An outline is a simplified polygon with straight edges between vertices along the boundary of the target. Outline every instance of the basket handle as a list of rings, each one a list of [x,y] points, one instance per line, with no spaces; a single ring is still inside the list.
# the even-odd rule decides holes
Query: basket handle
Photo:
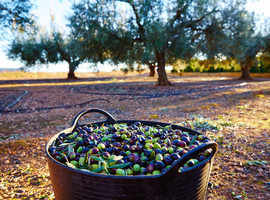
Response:
[[[213,141],[209,141],[209,142],[202,144],[188,152],[182,156],[182,157],[172,164],[172,166],[167,170],[165,174],[170,175],[176,174],[179,173],[179,168],[185,164],[189,159],[193,158],[199,154],[200,153],[208,149],[212,149],[212,152],[210,156],[210,160],[214,157],[217,151],[218,147],[217,143]]]
[[[104,122],[107,124],[115,124],[117,123],[115,119],[112,115],[105,111],[101,109],[95,108],[90,108],[92,109],[87,109],[80,112],[74,119],[72,123],[72,125],[70,129],[73,131],[78,127],[78,120],[84,115],[88,113],[96,112],[102,114],[107,117],[107,120]]]

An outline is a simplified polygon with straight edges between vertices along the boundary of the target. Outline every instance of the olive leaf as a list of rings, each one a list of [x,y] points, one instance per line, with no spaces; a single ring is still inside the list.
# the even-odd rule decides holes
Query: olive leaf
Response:
[[[75,144],[75,142],[70,142],[72,143],[63,143],[58,145],[60,148],[60,146],[64,146],[72,144]]]
[[[91,171],[87,169],[82,168],[79,170],[86,172],[91,172]]]
[[[104,168],[104,166],[100,167],[96,169],[91,171],[91,172],[95,172],[94,173],[102,171]]]
[[[107,168],[124,168],[130,165],[130,162],[127,163],[121,164],[119,164],[110,166]]]
[[[153,151],[150,155],[150,157],[148,157],[152,160],[155,159],[155,151]]]
[[[69,167],[76,169],[76,166],[71,163],[67,162],[66,161],[66,165]]]
[[[90,156],[90,158],[92,158],[94,160],[102,162],[103,159],[104,162],[103,158],[102,161],[101,158],[93,156]]]
[[[68,146],[68,155],[72,152],[74,152],[74,149],[72,145],[70,143]]]
[[[197,137],[197,133],[190,142],[190,145],[192,145],[195,141]]]
[[[106,162],[109,163],[114,162],[122,159],[124,157],[122,156],[117,156],[108,161]]]

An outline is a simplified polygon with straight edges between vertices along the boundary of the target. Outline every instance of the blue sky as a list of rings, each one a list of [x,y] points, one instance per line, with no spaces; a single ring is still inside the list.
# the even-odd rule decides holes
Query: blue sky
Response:
[[[71,2],[68,0],[31,0],[37,6],[33,11],[38,18],[38,22],[46,27],[50,27],[50,7],[54,14],[55,18],[56,24],[64,29],[67,22],[65,18],[66,15],[71,12]],[[255,14],[261,14],[265,17],[270,17],[270,0],[260,0],[256,2],[249,2],[247,5],[248,10],[255,12]],[[20,68],[23,64],[17,61],[8,60],[4,52],[3,53],[4,48],[8,43],[8,41],[0,41],[0,62],[1,60],[0,68]],[[63,62],[57,65],[50,64],[48,68],[44,66],[38,69],[32,71],[51,72],[68,72],[68,64]],[[85,72],[92,71],[88,67],[88,65],[82,65],[78,68],[78,72]],[[113,69],[107,66],[103,66],[101,71],[109,71]]]

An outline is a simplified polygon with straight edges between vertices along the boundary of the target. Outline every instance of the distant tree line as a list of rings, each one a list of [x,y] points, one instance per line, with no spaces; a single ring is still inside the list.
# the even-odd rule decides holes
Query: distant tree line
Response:
[[[45,33],[34,23],[28,32],[19,33],[11,43],[8,54],[11,59],[19,59],[25,63],[27,68],[40,64],[54,63],[65,61],[69,64],[68,78],[76,78],[74,72],[83,61],[94,64],[108,62],[115,65],[126,63],[125,71],[133,70],[142,71],[145,65],[150,69],[150,76],[155,76],[156,67],[158,74],[157,86],[167,86],[172,85],[167,77],[165,66],[170,65],[175,67],[182,66],[188,63],[186,70],[193,69],[215,70],[217,65],[238,66],[242,73],[240,79],[250,79],[250,70],[256,61],[258,53],[262,55],[260,62],[263,67],[267,65],[270,49],[269,32],[259,32],[255,30],[255,17],[245,9],[246,0],[228,0],[224,1],[208,0],[174,0],[170,1],[154,0],[110,0],[104,1],[94,0],[74,1],[72,8],[73,13],[68,17],[69,21],[68,25],[70,32],[65,35],[55,28],[49,33]],[[205,60],[197,60],[201,56]],[[201,65],[197,68],[191,65]]]

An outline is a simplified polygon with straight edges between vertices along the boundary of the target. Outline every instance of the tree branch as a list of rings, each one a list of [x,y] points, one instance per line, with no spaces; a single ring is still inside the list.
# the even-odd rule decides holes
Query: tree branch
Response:
[[[137,10],[132,1],[128,0],[118,0],[118,1],[127,3],[131,6],[134,13],[136,17],[136,22],[139,28],[139,30],[143,35],[145,32],[145,30],[143,26],[140,22],[141,19],[140,18],[138,14]]]
[[[211,14],[217,11],[214,9],[212,11],[204,15],[200,18],[194,21],[191,21],[187,26],[186,24],[185,28],[193,28],[193,25],[199,23],[200,22],[205,18]]]
[[[190,0],[188,0],[184,6],[176,11],[176,15],[174,16],[170,23],[170,26],[173,27],[174,22],[182,17],[181,16],[181,15],[186,8],[188,7]]]

